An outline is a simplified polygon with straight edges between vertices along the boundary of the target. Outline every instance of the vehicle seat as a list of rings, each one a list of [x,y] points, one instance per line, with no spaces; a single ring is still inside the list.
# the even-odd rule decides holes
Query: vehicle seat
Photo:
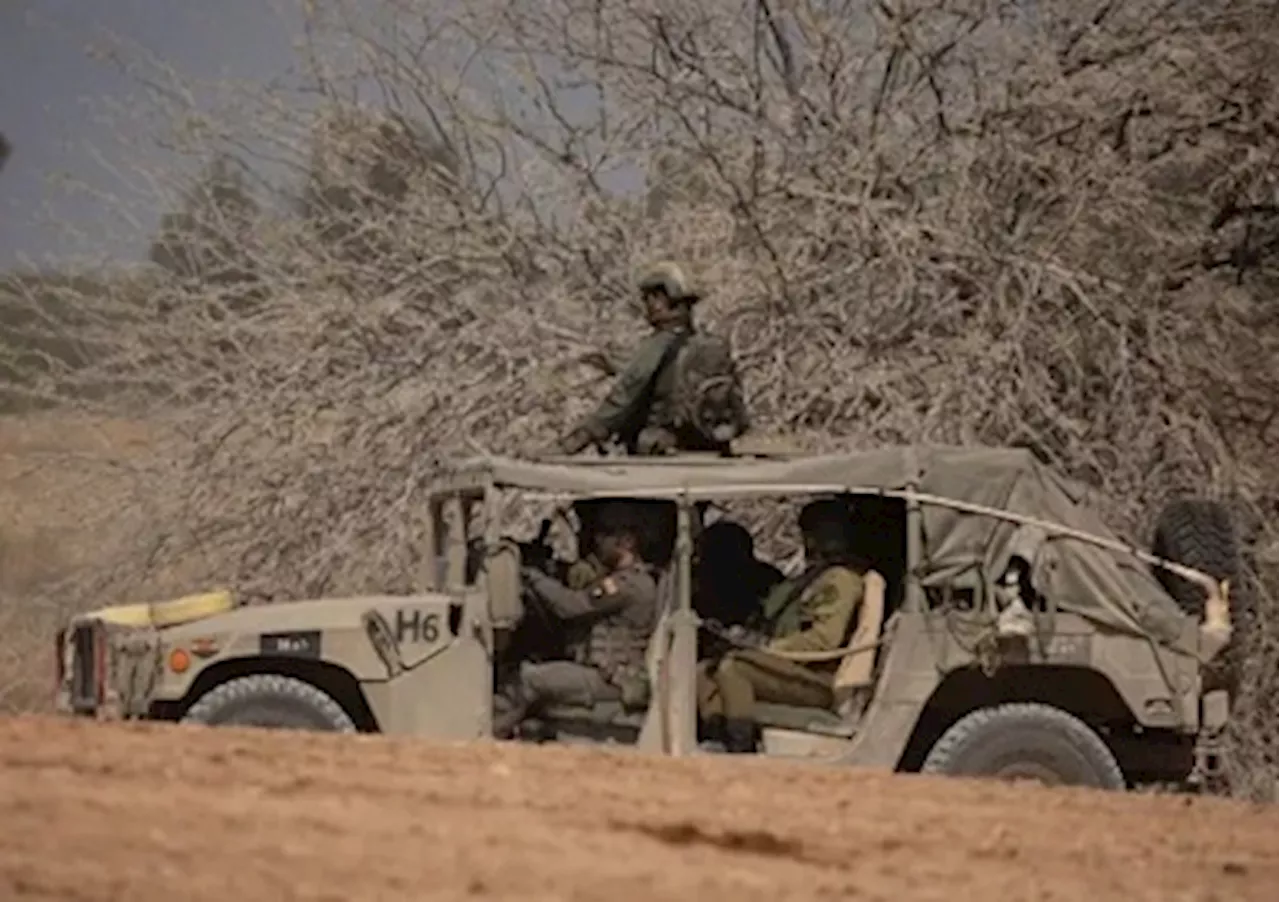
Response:
[[[842,658],[833,680],[834,709],[756,703],[756,719],[760,726],[847,737],[855,732],[860,717],[870,699],[875,682],[878,647],[872,646]],[[845,645],[846,649],[866,646],[880,638],[884,617],[886,590],[886,581],[878,572],[871,570],[864,575],[864,592],[856,626]]]

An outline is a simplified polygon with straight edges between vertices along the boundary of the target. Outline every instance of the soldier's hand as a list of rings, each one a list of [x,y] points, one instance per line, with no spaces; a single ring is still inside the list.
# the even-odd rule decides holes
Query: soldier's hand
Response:
[[[743,626],[736,624],[728,628],[725,635],[737,645],[751,647],[758,647],[764,644],[765,640],[763,636],[758,633]]]
[[[592,442],[591,436],[584,430],[576,429],[564,436],[556,443],[557,453],[563,455],[573,455],[579,453],[588,447]]]

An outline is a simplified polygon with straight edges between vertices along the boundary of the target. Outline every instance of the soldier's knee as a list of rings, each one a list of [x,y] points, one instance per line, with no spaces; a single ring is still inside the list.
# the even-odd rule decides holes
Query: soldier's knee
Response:
[[[522,689],[531,694],[540,694],[545,692],[548,687],[549,678],[548,669],[540,664],[531,662],[522,662],[520,666],[519,681]]]
[[[715,678],[718,680],[726,679],[731,680],[740,679],[742,669],[739,661],[734,654],[731,653],[720,660],[715,667]]]

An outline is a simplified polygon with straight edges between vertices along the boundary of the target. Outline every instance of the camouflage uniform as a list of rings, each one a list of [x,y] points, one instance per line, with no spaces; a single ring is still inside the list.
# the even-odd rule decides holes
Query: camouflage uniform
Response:
[[[528,570],[523,574],[529,588],[555,615],[571,624],[582,621],[587,628],[581,640],[574,643],[573,660],[521,663],[518,677],[507,698],[499,698],[494,720],[494,735],[506,739],[527,716],[544,706],[558,705],[591,706],[597,702],[624,698],[642,690],[647,678],[645,656],[656,617],[658,601],[657,585],[648,565],[638,562],[607,574],[580,590],[571,589],[538,570]]]
[[[797,652],[833,651],[842,647],[856,622],[857,609],[863,596],[863,568],[842,561],[839,549],[829,549],[801,575],[778,584],[764,601],[761,614],[766,630],[758,639],[759,649],[741,649],[699,664],[697,679],[699,711],[711,735],[722,734],[729,752],[744,752],[754,750],[755,720],[754,706],[756,701],[804,707],[829,707],[834,703],[832,684],[839,661],[801,663],[771,656],[768,651]]]
[[[677,449],[723,451],[721,445],[709,445],[701,437],[685,434],[673,425],[672,399],[675,373],[672,365],[679,343],[693,333],[693,327],[687,317],[655,324],[655,331],[642,342],[596,409],[573,428],[560,442],[556,450],[565,454],[576,454],[592,443],[602,443],[617,436],[631,454],[656,455],[669,453]],[[662,292],[670,300],[691,308],[701,297],[678,265],[667,262],[656,265],[638,281],[640,292]]]

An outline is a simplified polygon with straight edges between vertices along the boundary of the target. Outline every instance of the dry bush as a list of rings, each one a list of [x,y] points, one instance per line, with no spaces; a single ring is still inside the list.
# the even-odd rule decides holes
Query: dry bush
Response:
[[[51,413],[0,416],[0,496],[5,516],[0,525],[0,681],[0,712],[46,706],[52,697],[54,633],[68,614],[96,599],[86,578],[104,561],[134,557],[138,538],[144,531],[147,508],[140,504],[131,459],[152,442],[151,431],[132,423]]]
[[[1276,167],[1275,5],[1249,0],[1036,5],[970,0],[903,0],[865,4],[788,0],[689,3],[558,0],[528,8],[486,0],[457,5],[385,0],[378,4],[310,4],[297,84],[255,93],[228,88],[220,115],[196,114],[171,71],[148,69],[151,96],[182,128],[164,138],[197,160],[236,151],[255,165],[291,175],[292,204],[226,203],[226,166],[217,190],[186,194],[162,248],[169,274],[147,290],[78,298],[76,339],[99,350],[88,369],[51,363],[28,382],[32,395],[80,397],[110,385],[113,412],[163,417],[172,437],[156,448],[145,482],[153,517],[128,554],[102,561],[89,584],[95,596],[180,571],[264,599],[414,587],[423,484],[439,459],[479,451],[516,453],[545,441],[605,390],[585,354],[625,349],[639,326],[626,298],[635,267],[661,254],[685,258],[711,289],[700,317],[734,339],[760,430],[791,432],[812,447],[937,442],[1022,445],[1087,485],[1115,528],[1143,542],[1157,508],[1180,493],[1222,497],[1238,507],[1256,580],[1257,619],[1246,634],[1253,694],[1242,703],[1238,788],[1276,785]]]

